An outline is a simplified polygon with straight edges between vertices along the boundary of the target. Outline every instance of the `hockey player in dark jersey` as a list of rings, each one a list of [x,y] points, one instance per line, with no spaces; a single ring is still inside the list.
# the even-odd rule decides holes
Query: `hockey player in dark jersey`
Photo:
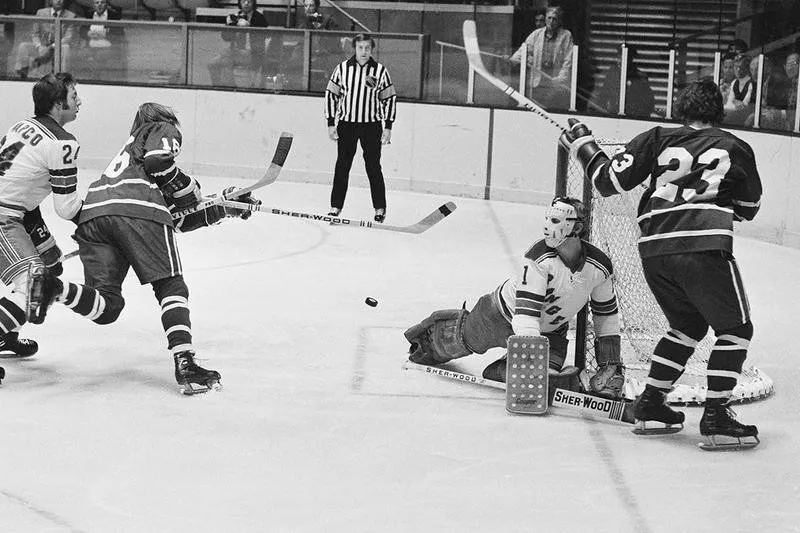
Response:
[[[701,434],[708,437],[707,448],[752,447],[758,444],[757,427],[737,422],[727,405],[742,368],[753,333],[749,306],[739,269],[732,253],[733,221],[752,220],[759,209],[762,189],[753,151],[748,144],[732,134],[714,127],[724,118],[721,97],[717,85],[708,79],[690,83],[678,97],[675,109],[686,125],[675,128],[656,127],[639,135],[629,142],[623,151],[610,158],[599,149],[587,127],[571,119],[571,130],[562,136],[562,142],[570,146],[602,196],[624,193],[641,184],[647,186],[637,211],[641,234],[638,244],[645,278],[671,327],[655,346],[646,387],[635,403],[635,416],[640,422],[639,433],[672,432],[681,429],[685,415],[666,406],[665,397],[682,373],[696,346],[712,326],[717,339],[708,362],[706,403],[700,426]],[[647,426],[652,421],[663,423],[662,427]]]
[[[39,206],[51,192],[56,213],[64,219],[74,219],[80,209],[81,199],[77,191],[77,162],[80,146],[76,138],[63,127],[77,118],[81,103],[73,78],[69,73],[48,74],[36,82],[32,90],[34,117],[16,122],[0,140],[0,280],[12,290],[0,300],[0,357],[15,358],[33,356],[39,348],[35,341],[18,338],[18,329],[27,322],[39,323],[43,320],[45,308],[38,314],[31,315],[27,305],[29,285],[34,277],[42,276],[46,269],[55,277],[62,273],[62,253],[42,217]],[[73,283],[58,281],[63,290],[52,296],[66,304],[75,312],[91,318],[95,309],[102,304],[102,297],[90,288]],[[83,295],[79,301],[76,294]]]
[[[196,364],[193,344],[188,301],[188,289],[182,275],[182,266],[175,235],[176,231],[188,231],[216,223],[225,217],[248,218],[251,212],[216,206],[182,217],[174,226],[170,209],[184,210],[196,206],[202,198],[198,181],[182,172],[174,160],[181,150],[182,140],[177,117],[171,109],[158,103],[145,103],[138,108],[128,140],[97,181],[91,184],[78,217],[78,227],[75,235],[84,269],[85,281],[103,296],[104,306],[94,321],[100,324],[113,323],[119,316],[125,304],[120,288],[131,267],[142,284],[150,284],[160,305],[162,326],[166,334],[168,348],[173,354],[176,379],[186,394],[219,388],[220,375],[217,371],[205,369]],[[238,201],[256,204],[261,203],[248,194],[238,197]]]
[[[596,338],[595,349],[600,370],[589,380],[588,391],[612,399],[621,399],[624,385],[624,370],[620,357],[620,336],[617,304],[612,279],[613,270],[610,259],[600,250],[581,238],[585,229],[585,208],[579,200],[567,197],[557,197],[545,212],[544,238],[535,242],[525,254],[523,263],[515,278],[509,278],[493,291],[481,297],[471,311],[463,309],[437,311],[405,332],[406,339],[411,343],[409,361],[420,364],[436,365],[475,353],[481,354],[492,348],[506,347],[510,335],[546,336],[549,340],[550,380],[557,386],[577,390],[577,367],[566,366],[569,321],[589,302],[591,307]],[[504,382],[506,373],[506,356],[485,367],[483,378]]]

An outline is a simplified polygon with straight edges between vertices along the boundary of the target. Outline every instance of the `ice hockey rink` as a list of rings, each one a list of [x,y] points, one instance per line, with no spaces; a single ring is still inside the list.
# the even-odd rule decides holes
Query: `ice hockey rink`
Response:
[[[749,294],[756,328],[749,359],[774,379],[776,391],[771,399],[736,407],[740,420],[758,425],[763,443],[752,451],[710,453],[698,450],[700,408],[688,406],[685,431],[669,436],[639,437],[626,426],[557,410],[544,417],[512,416],[505,411],[503,392],[400,369],[408,349],[402,332],[437,309],[468,307],[510,275],[527,246],[541,235],[542,208],[529,205],[390,191],[387,224],[412,224],[447,200],[459,206],[452,215],[421,236],[344,227],[260,213],[247,221],[233,220],[179,237],[192,311],[193,333],[202,365],[221,371],[224,391],[189,397],[179,394],[151,287],[140,287],[132,272],[124,289],[127,305],[117,324],[98,327],[60,305],[53,308],[43,326],[25,326],[23,334],[40,342],[39,354],[27,360],[0,360],[8,373],[0,389],[0,531],[12,533],[225,531],[230,532],[637,532],[800,531],[800,418],[798,414],[797,303],[800,298],[800,250],[739,237],[735,249]],[[328,210],[328,186],[279,182],[258,192],[266,205],[320,214]],[[371,220],[368,193],[354,177],[343,216]],[[65,252],[71,250],[70,223],[56,219],[48,198],[44,215]],[[463,359],[458,367],[477,373],[502,351]],[[82,280],[81,263],[76,259],[67,262],[65,279]],[[244,181],[202,179],[205,192]],[[364,305],[367,296],[378,299],[377,308]],[[91,181],[90,172],[82,170],[81,182]]]

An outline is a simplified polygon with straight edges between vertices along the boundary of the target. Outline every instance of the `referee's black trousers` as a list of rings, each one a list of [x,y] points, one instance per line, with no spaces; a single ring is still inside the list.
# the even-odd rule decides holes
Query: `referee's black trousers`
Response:
[[[357,144],[360,140],[366,170],[370,185],[373,209],[386,208],[385,185],[380,162],[381,150],[382,124],[378,122],[363,123],[345,122],[340,122],[337,127],[338,137],[338,154],[335,169],[330,206],[341,209],[343,207],[348,187],[350,170],[357,148]]]

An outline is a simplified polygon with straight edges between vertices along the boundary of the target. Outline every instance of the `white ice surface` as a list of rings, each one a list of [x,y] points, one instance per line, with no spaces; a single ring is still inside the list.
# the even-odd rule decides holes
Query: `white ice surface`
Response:
[[[755,330],[750,359],[777,382],[773,398],[736,409],[742,421],[759,425],[763,444],[750,452],[708,453],[697,449],[700,408],[687,408],[686,430],[676,435],[651,438],[634,436],[625,426],[560,413],[539,418],[507,415],[501,393],[400,369],[408,346],[401,333],[436,309],[471,306],[507,276],[531,241],[540,235],[541,207],[455,198],[457,212],[420,236],[338,227],[263,213],[179,237],[190,297],[195,344],[206,365],[222,372],[223,392],[183,398],[178,391],[151,287],[141,287],[131,272],[124,290],[127,305],[117,324],[98,327],[61,306],[53,307],[44,326],[25,326],[23,333],[41,343],[37,357],[22,361],[0,360],[8,374],[0,389],[0,532],[170,532],[193,531],[259,532],[635,532],[800,531],[800,480],[796,309],[800,294],[800,251],[740,238],[736,249],[753,309]],[[329,188],[279,182],[260,193],[266,205],[319,213],[327,211]],[[389,191],[388,224],[410,224],[451,198]],[[343,216],[371,220],[368,190],[352,187]],[[45,215],[65,251],[71,250],[70,223],[56,219],[47,199]],[[462,359],[461,368],[477,372],[499,352]],[[80,262],[72,259],[64,277],[81,281]],[[204,179],[206,191],[239,181]],[[375,309],[363,304],[368,295],[380,301]],[[82,171],[81,182],[91,181],[91,172]]]

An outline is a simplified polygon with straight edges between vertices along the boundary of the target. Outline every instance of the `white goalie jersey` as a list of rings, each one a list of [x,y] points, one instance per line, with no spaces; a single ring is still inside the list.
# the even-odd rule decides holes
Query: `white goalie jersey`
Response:
[[[0,141],[0,214],[14,216],[36,208],[52,191],[56,211],[62,218],[71,219],[79,212],[82,202],[77,192],[77,161],[79,145],[75,138],[50,117],[41,116],[17,122]]]
[[[554,249],[547,246],[543,239],[535,243],[526,253],[521,272],[514,278],[508,279],[494,291],[495,303],[512,326],[515,335],[536,335],[553,332],[567,327],[570,320],[589,302],[592,313],[595,332],[598,337],[619,334],[619,323],[617,303],[612,280],[613,269],[610,259],[601,250],[583,240],[584,255],[579,265],[574,271],[564,264]]]

